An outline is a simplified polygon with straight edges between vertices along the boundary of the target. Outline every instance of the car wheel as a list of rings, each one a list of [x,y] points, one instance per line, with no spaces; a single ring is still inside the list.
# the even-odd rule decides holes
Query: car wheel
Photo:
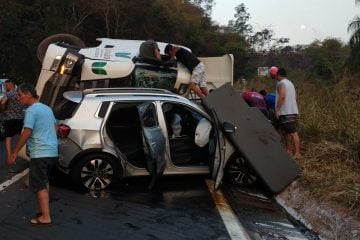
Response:
[[[225,175],[224,177],[226,181],[232,184],[233,184],[245,187],[249,187],[254,185],[257,183],[258,179],[257,175],[254,172],[241,154],[235,153],[229,160],[225,168]]]
[[[75,184],[77,184],[79,187],[91,190],[101,190],[107,188],[111,184],[115,182],[119,177],[119,168],[114,158],[104,154],[92,154],[84,157],[77,163],[73,169],[72,174],[72,178]]]
[[[38,60],[42,63],[48,47],[50,44],[60,42],[69,44],[73,46],[81,48],[85,48],[86,46],[84,42],[79,38],[73,35],[69,34],[55,34],[44,39],[39,45],[37,49],[37,56]]]

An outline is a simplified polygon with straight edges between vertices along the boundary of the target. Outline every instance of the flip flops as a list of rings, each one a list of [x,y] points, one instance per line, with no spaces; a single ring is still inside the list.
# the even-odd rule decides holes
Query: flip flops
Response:
[[[35,218],[30,220],[31,225],[36,226],[51,226],[52,224],[52,222],[47,222],[49,223],[45,222],[42,222],[38,219],[40,218]]]

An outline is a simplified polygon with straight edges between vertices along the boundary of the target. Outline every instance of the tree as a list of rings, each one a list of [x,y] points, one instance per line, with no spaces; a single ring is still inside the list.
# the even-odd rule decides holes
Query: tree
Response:
[[[214,1],[212,0],[189,0],[189,2],[197,6],[201,7],[204,11],[205,13],[208,17],[211,16],[212,10],[213,4],[214,6]]]
[[[245,37],[246,38],[250,37],[253,31],[253,30],[252,26],[247,22],[250,20],[250,15],[247,11],[245,5],[242,3],[235,8],[236,13],[234,14],[235,20],[230,20],[228,24],[228,26],[241,36]]]
[[[337,82],[340,78],[343,72],[342,70],[349,52],[347,47],[342,45],[340,41],[336,39],[329,38],[321,42],[317,41],[313,42],[309,47],[304,50],[305,56],[309,58],[312,64],[310,69],[308,73],[313,76],[320,78],[324,82],[328,83],[332,83]]]
[[[352,32],[352,35],[349,42],[351,49],[351,54],[350,58],[348,62],[348,67],[349,65],[351,69],[355,70],[359,70],[360,60],[360,55],[359,51],[360,47],[360,17],[356,16],[353,21],[349,24],[348,28],[348,32]],[[360,0],[355,0],[355,4],[360,4]]]

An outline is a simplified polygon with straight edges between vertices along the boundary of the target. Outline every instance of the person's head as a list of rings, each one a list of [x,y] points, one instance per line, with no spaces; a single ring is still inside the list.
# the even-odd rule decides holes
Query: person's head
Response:
[[[15,79],[11,78],[9,80],[8,78],[5,82],[5,85],[6,91],[11,91],[15,89],[16,82]]]
[[[263,89],[258,92],[263,96],[266,96],[267,94],[266,90]]]
[[[269,71],[270,77],[273,79],[275,79],[278,72],[278,67],[274,66],[272,66]]]
[[[277,74],[278,78],[282,79],[287,77],[287,73],[285,69],[284,68],[280,68],[280,70],[279,68]]]
[[[167,44],[164,50],[164,53],[168,55],[170,55],[173,48],[174,47],[170,44]]]
[[[38,96],[34,86],[28,83],[22,83],[18,88],[18,97],[20,102],[25,105],[30,105],[36,101],[38,100]]]

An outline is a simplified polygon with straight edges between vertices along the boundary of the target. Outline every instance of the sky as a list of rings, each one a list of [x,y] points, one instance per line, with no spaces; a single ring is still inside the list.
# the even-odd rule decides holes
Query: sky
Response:
[[[290,45],[303,44],[309,44],[316,40],[323,40],[329,38],[336,38],[347,44],[351,34],[347,32],[348,25],[356,16],[360,16],[360,5],[355,5],[355,0],[286,0],[215,0],[215,5],[212,12],[212,20],[221,25],[227,25],[229,20],[234,20],[235,7],[243,2],[250,16],[249,22],[253,27],[255,31],[259,31],[265,28],[273,29],[276,38],[286,37],[290,39]]]

